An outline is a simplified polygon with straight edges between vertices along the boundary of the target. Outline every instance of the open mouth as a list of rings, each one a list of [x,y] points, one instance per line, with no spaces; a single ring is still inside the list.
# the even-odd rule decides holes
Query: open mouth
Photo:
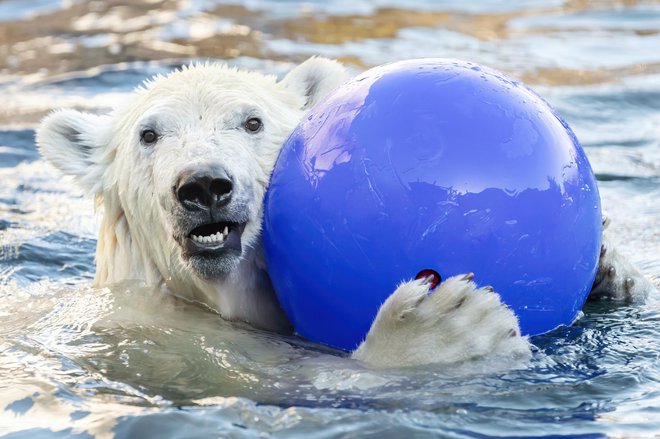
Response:
[[[245,223],[227,222],[218,222],[202,225],[192,230],[188,235],[185,241],[185,246],[187,253],[191,255],[203,253],[210,254],[221,253],[228,250],[232,250],[241,252],[241,237],[246,225]]]

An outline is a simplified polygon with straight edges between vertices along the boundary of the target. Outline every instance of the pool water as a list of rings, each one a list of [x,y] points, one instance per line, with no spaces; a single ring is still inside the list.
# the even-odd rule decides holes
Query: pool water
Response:
[[[660,3],[638,1],[524,1],[340,0],[329,2],[176,0],[113,1],[0,0],[0,275],[0,436],[14,438],[109,437],[447,437],[451,438],[524,437],[660,437],[660,299],[656,293],[644,306],[590,302],[575,325],[532,339],[536,349],[529,363],[494,362],[384,371],[370,370],[336,352],[292,337],[281,337],[225,322],[215,314],[165,296],[135,281],[100,289],[91,288],[99,214],[75,186],[40,159],[34,145],[34,129],[43,115],[60,106],[102,112],[118,103],[147,76],[168,71],[192,59],[220,59],[235,65],[280,75],[312,54],[342,59],[355,73],[373,65],[413,57],[457,57],[487,64],[518,77],[543,95],[569,122],[584,145],[599,180],[603,206],[612,220],[612,240],[659,287],[660,281]]]

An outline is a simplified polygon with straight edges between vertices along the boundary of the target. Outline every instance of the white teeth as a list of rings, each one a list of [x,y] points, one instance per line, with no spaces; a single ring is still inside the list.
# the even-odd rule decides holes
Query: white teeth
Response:
[[[204,236],[191,235],[191,239],[196,242],[201,243],[210,243],[223,242],[225,238],[225,237],[222,232],[218,232],[212,235]]]
[[[229,226],[225,226],[223,233],[226,237],[227,236],[229,232],[228,227]]]

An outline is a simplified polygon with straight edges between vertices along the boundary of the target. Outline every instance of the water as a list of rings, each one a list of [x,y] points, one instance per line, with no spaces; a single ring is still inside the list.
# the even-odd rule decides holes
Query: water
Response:
[[[279,75],[311,53],[340,58],[356,72],[371,65],[417,56],[453,56],[486,63],[523,79],[551,102],[576,130],[597,172],[604,206],[612,219],[613,239],[647,276],[660,286],[660,32],[659,2],[561,2],[480,0],[475,2],[368,0],[301,3],[251,0],[242,4],[208,0],[131,2],[105,1],[0,1],[0,218],[0,434],[4,437],[310,437],[580,437],[660,437],[660,308],[657,296],[644,306],[618,306],[607,303],[589,303],[577,325],[532,340],[537,348],[530,364],[482,364],[376,372],[303,341],[229,325],[214,314],[163,296],[135,282],[97,290],[90,288],[98,220],[91,203],[72,184],[38,158],[33,139],[36,123],[51,109],[63,106],[101,112],[118,102],[145,77],[166,71],[191,59],[213,58]]]

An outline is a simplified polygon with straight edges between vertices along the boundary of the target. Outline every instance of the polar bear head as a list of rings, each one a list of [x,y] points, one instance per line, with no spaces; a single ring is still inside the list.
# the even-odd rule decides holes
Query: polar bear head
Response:
[[[37,131],[37,142],[44,157],[66,174],[72,175],[83,188],[103,205],[104,211],[97,251],[97,284],[106,284],[129,278],[184,283],[191,281],[221,279],[235,271],[247,253],[257,245],[260,233],[263,200],[270,175],[282,144],[305,110],[346,79],[344,68],[336,62],[320,58],[312,58],[294,69],[282,80],[213,63],[191,65],[164,76],[152,78],[136,91],[127,104],[106,115],[96,115],[70,110],[57,111],[46,118]]]

